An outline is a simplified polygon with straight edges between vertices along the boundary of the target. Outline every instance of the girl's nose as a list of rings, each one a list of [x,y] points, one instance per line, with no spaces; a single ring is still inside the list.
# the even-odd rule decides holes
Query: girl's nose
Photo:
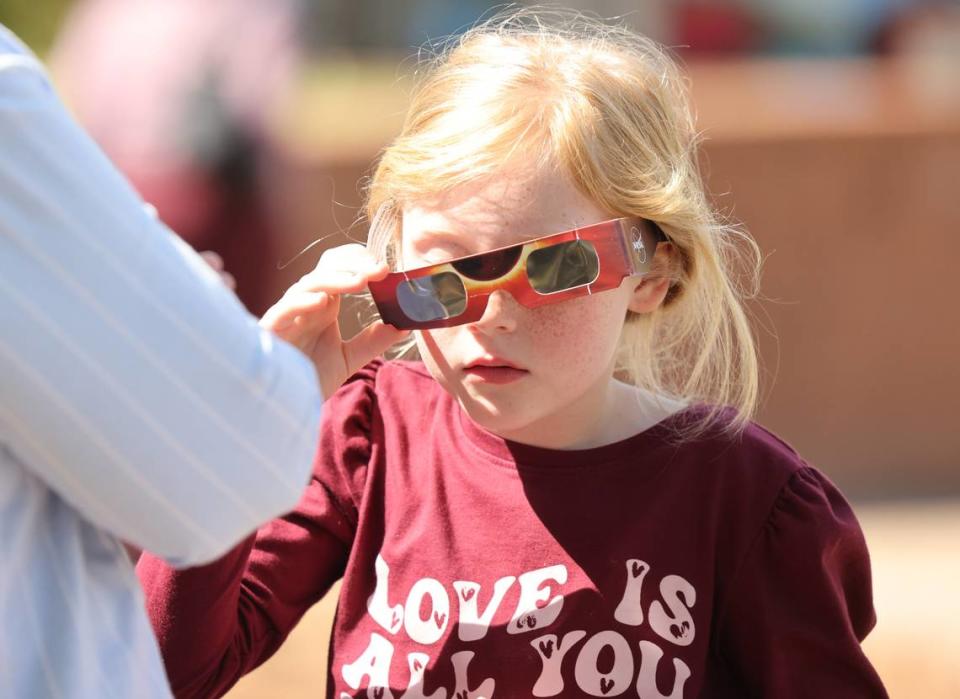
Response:
[[[513,332],[516,328],[521,307],[508,291],[498,290],[488,296],[486,308],[481,318],[472,324],[479,330],[487,332]]]

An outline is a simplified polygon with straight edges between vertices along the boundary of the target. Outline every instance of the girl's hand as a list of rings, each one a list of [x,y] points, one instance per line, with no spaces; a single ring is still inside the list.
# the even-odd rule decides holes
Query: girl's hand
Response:
[[[328,397],[355,371],[408,335],[408,331],[399,330],[378,320],[347,341],[342,339],[337,321],[341,294],[363,291],[369,280],[380,280],[390,272],[385,262],[378,262],[361,244],[350,244],[326,250],[316,267],[288,289],[282,298],[264,314],[259,324],[299,348],[314,362],[324,396]]]

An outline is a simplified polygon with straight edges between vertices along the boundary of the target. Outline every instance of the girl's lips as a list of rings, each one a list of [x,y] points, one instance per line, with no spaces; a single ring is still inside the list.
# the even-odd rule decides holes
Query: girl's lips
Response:
[[[499,384],[505,384],[515,382],[530,373],[524,370],[509,366],[492,366],[476,364],[463,369],[466,378],[480,383]]]

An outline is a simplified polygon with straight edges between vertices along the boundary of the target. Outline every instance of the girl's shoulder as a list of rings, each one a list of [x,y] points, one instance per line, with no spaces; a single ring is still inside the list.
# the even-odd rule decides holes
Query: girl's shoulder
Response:
[[[811,488],[832,493],[837,489],[828,477],[799,453],[797,449],[784,438],[757,422],[751,421],[738,430],[730,429],[733,410],[725,410],[706,427],[689,436],[691,429],[702,424],[709,410],[701,406],[692,406],[668,418],[662,431],[664,447],[671,456],[674,471],[678,477],[693,480],[732,503],[760,505],[761,509],[771,507],[778,501],[796,494],[805,493]]]
[[[783,530],[789,522],[810,526],[817,522],[847,521],[855,531],[857,526],[846,498],[829,476],[802,456],[787,440],[757,422],[748,422],[742,430],[731,432],[721,419],[692,439],[677,442],[674,447],[674,467],[672,476],[690,483],[689,489],[699,491],[699,499],[715,502],[718,516],[727,521],[733,519],[752,524],[747,529],[764,527]],[[679,428],[694,423],[705,414],[696,408],[689,408],[674,417]]]
[[[697,454],[699,459],[716,467],[741,469],[753,473],[757,472],[786,478],[793,473],[810,465],[788,441],[756,421],[749,421],[742,427],[738,429],[733,426],[735,414],[731,407],[715,411],[704,405],[692,405],[677,412],[666,420],[663,432],[666,440],[678,449]]]
[[[442,390],[421,361],[399,360],[388,360],[381,358],[376,358],[364,366],[347,379],[341,387],[331,396],[330,400],[341,401],[347,396],[355,397],[362,392],[381,397],[394,390],[402,394],[407,391],[427,392],[431,393]]]
[[[362,498],[369,467],[375,451],[387,444],[404,446],[396,453],[404,455],[407,446],[414,443],[417,436],[427,433],[432,409],[442,391],[420,362],[401,362],[376,359],[350,376],[339,389],[324,401],[319,429],[320,443],[314,468],[314,479],[323,483],[323,491],[338,498],[340,510],[355,522],[358,504]],[[405,437],[397,440],[398,432]]]
[[[413,410],[419,411],[428,410],[444,397],[445,393],[421,361],[387,360],[378,357],[357,371],[331,396],[324,403],[324,416],[338,416],[341,420],[353,416],[365,416],[369,418],[372,414],[383,411],[404,413]]]

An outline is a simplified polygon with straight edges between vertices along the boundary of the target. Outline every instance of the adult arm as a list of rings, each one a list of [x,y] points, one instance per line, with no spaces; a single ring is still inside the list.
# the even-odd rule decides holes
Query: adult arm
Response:
[[[330,507],[323,488],[316,481],[310,485],[296,511],[267,525],[219,560],[205,566],[176,570],[152,554],[144,553],[136,566],[147,600],[147,610],[159,642],[171,688],[177,698],[220,696],[230,689],[237,680],[261,664],[277,650],[300,618],[342,575],[349,549],[349,528],[341,529],[327,519],[344,520]]]
[[[375,401],[372,387],[376,363],[358,373],[325,404],[318,452],[311,483],[293,512],[262,527],[256,535],[218,561],[203,567],[176,571],[157,557],[144,553],[136,569],[146,595],[148,612],[159,642],[171,686],[178,698],[220,696],[242,676],[272,656],[305,611],[318,600],[343,573],[357,526],[367,467],[371,453],[371,430]]]
[[[0,28],[0,280],[0,441],[55,492],[96,525],[177,565],[205,562],[222,554],[261,523],[294,506],[305,486],[316,443],[320,396],[314,365],[295,349],[260,327],[192,250],[151,215],[127,183],[63,109],[37,60],[9,31]]]

